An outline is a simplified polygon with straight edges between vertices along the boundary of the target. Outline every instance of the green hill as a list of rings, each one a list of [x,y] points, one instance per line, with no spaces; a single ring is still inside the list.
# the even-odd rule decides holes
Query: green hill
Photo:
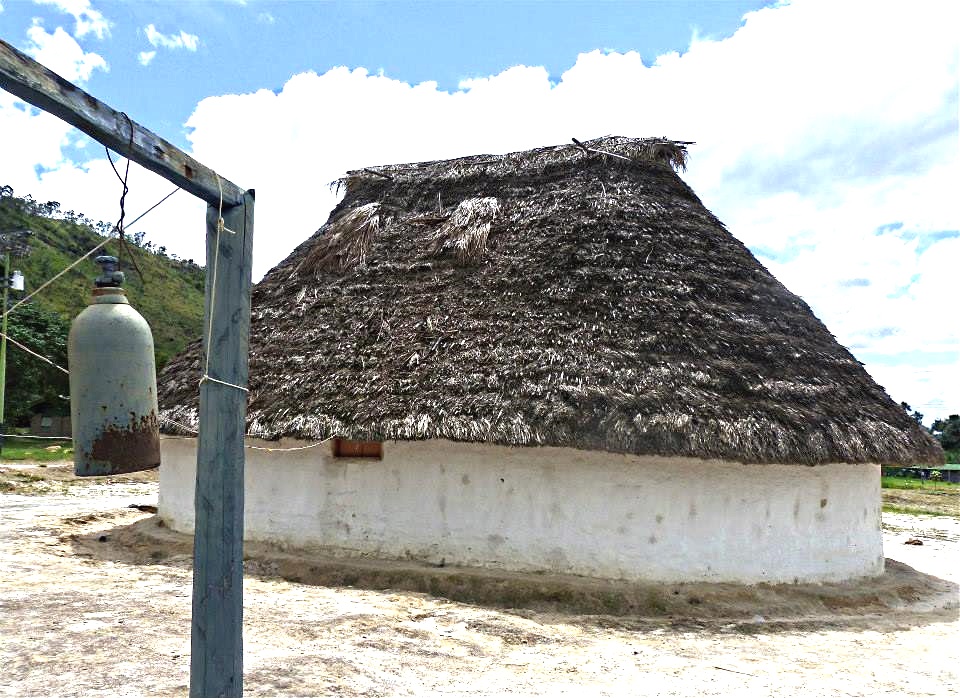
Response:
[[[15,336],[17,318],[22,314],[24,324],[45,311],[55,313],[68,324],[88,303],[93,279],[100,269],[92,259],[99,254],[110,254],[121,258],[121,267],[126,275],[125,288],[131,303],[147,320],[153,332],[158,369],[191,340],[202,334],[204,270],[191,260],[181,260],[166,254],[165,248],[145,242],[142,234],[127,235],[128,248],[121,251],[119,242],[113,239],[103,248],[45,289],[31,301],[33,312],[24,313],[23,307],[8,316],[9,334]],[[29,196],[16,197],[8,186],[0,189],[0,234],[11,230],[28,229],[33,233],[26,240],[30,250],[23,256],[12,255],[10,268],[22,270],[26,280],[26,292],[11,292],[11,304],[48,280],[103,240],[113,225],[94,221],[72,211],[62,212],[56,202],[39,203]],[[129,261],[132,255],[143,275],[143,282]],[[14,347],[8,347],[8,360],[21,351]],[[13,404],[8,391],[8,410]]]

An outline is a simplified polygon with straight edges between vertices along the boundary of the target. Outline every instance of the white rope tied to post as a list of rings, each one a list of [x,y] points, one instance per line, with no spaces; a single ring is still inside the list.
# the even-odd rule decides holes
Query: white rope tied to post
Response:
[[[213,338],[212,330],[213,330],[217,283],[218,265],[220,246],[220,233],[225,230],[233,235],[237,232],[226,227],[222,215],[223,198],[220,177],[214,172],[220,195],[216,228],[215,247],[211,280],[210,308],[207,331],[207,341],[205,349],[204,370],[199,382],[201,386],[206,382],[211,382],[234,388],[249,394],[249,390],[247,387],[227,382],[213,377],[209,375],[210,348]]]
[[[214,173],[217,181],[219,193],[218,219],[217,224],[217,229],[218,233],[223,230],[235,234],[237,232],[225,227],[225,222],[222,216],[223,195],[221,182],[218,174]]]
[[[238,389],[247,393],[249,393],[249,389],[247,387],[231,383],[214,378],[210,376],[205,372],[201,378],[199,382],[201,385],[205,382],[210,382],[220,384],[228,387],[232,387]]]

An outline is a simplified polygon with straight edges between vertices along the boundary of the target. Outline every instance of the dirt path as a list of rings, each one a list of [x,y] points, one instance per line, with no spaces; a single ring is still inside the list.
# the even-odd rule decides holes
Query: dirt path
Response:
[[[789,622],[696,619],[696,608],[684,617],[646,619],[509,611],[467,605],[421,595],[305,585],[262,576],[245,579],[245,687],[247,696],[477,696],[501,694],[539,696],[944,696],[958,693],[957,610],[811,618]],[[156,504],[155,482],[129,482],[65,487],[41,496],[0,494],[0,696],[185,696],[189,680],[190,555],[178,551],[134,564],[117,554],[97,554],[96,544],[108,550],[121,527],[151,515],[127,506]],[[887,555],[925,572],[960,582],[960,521],[954,518],[884,515]],[[269,574],[269,563],[262,563],[259,572]],[[912,537],[924,545],[904,545]]]

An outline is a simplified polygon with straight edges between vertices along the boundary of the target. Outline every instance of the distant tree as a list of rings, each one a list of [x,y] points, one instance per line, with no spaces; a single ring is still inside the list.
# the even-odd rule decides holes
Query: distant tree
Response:
[[[960,449],[960,415],[952,414],[945,420],[937,420],[941,426],[941,430],[940,439],[942,447],[946,450],[953,450]]]
[[[46,403],[55,404],[64,402],[57,396],[69,393],[68,379],[66,375],[10,343],[7,355],[7,379],[5,399],[5,418],[8,423],[16,424],[28,418],[35,406]],[[8,336],[61,366],[66,366],[66,348],[69,326],[58,314],[42,310],[33,303],[26,303],[8,316]]]
[[[14,195],[14,191],[12,187],[8,185],[0,186],[0,206],[8,212],[21,212],[24,207],[24,202],[19,198]]]
[[[936,432],[942,432],[944,428],[951,420],[955,420],[960,418],[960,415],[953,414],[945,418],[941,418],[935,419],[932,423],[931,427],[931,431]]]
[[[912,409],[911,405],[905,402],[901,402],[900,405],[918,424],[922,424],[924,415],[915,410]]]

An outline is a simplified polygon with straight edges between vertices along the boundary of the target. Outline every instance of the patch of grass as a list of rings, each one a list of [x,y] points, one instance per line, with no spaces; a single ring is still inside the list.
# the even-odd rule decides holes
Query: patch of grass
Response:
[[[23,472],[13,472],[9,476],[14,480],[27,483],[44,481],[45,478],[31,473]]]
[[[922,482],[916,479],[890,476],[883,476],[881,479],[881,487],[885,489],[920,489]]]
[[[643,607],[646,612],[650,612],[658,614],[665,613],[668,607],[661,593],[656,590],[650,590],[645,596],[643,600]],[[618,602],[615,607],[604,599],[609,609],[613,611],[623,612],[622,607],[623,605],[622,600],[613,595],[612,600]]]
[[[41,495],[49,493],[54,489],[59,489],[60,483],[51,483],[47,476],[47,471],[38,469],[26,470],[0,468],[0,493],[6,493],[22,495]]]
[[[73,456],[72,442],[68,439],[62,440],[39,440],[15,437],[4,438],[2,455],[0,455],[0,463],[6,462],[29,463],[44,463],[71,460]],[[60,450],[50,451],[45,449],[54,445],[60,446]]]
[[[881,479],[881,487],[885,489],[898,489],[902,490],[923,489],[955,488],[960,487],[960,483],[953,483],[941,481],[926,480],[926,481],[916,478],[901,477],[895,476],[883,476]]]
[[[956,512],[952,513],[924,507],[919,507],[905,506],[890,504],[884,504],[882,508],[883,512],[890,513],[916,515],[945,516],[956,516]]]

